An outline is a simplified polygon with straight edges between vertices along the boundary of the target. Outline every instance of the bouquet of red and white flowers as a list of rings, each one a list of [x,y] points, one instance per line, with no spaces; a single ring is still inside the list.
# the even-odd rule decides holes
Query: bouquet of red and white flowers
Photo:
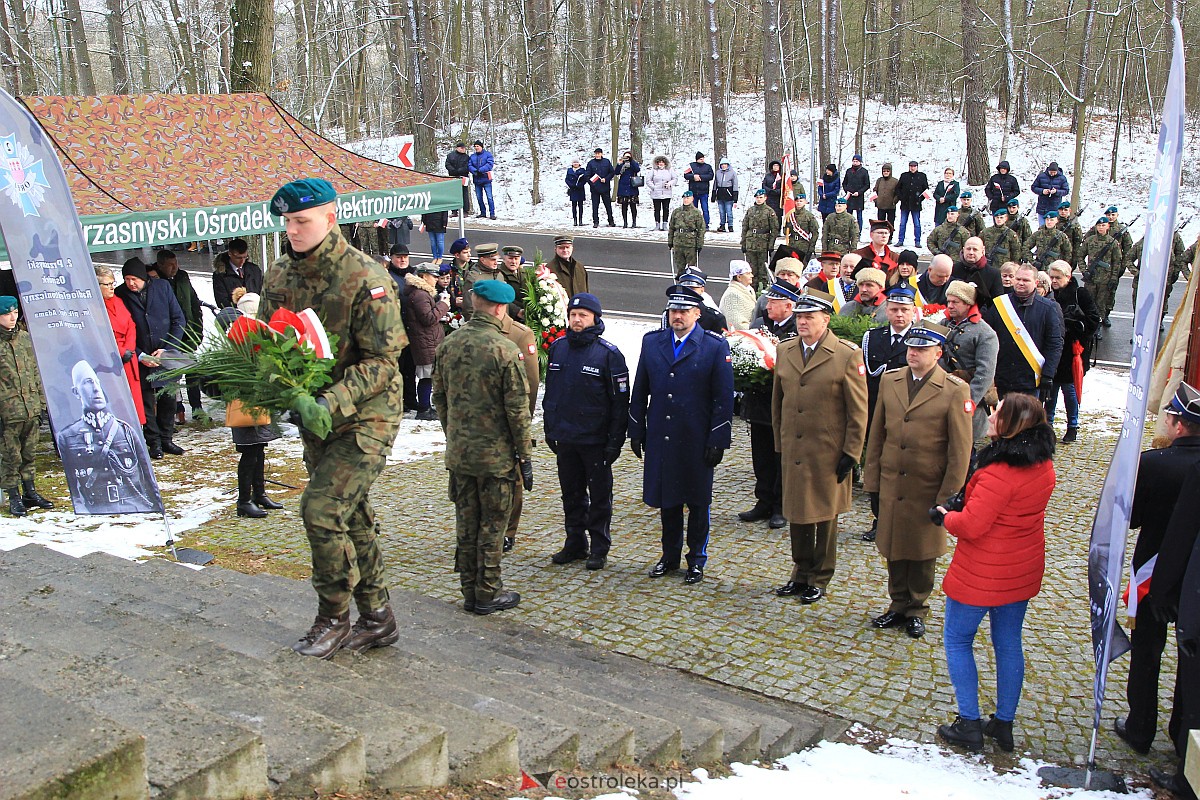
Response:
[[[734,389],[740,392],[763,392],[771,389],[779,339],[764,328],[756,330],[729,331],[727,335],[734,375]]]
[[[566,306],[569,298],[553,272],[543,264],[538,264],[534,268],[525,270],[525,323],[533,331],[538,348],[539,366],[544,379],[549,347],[566,332]]]

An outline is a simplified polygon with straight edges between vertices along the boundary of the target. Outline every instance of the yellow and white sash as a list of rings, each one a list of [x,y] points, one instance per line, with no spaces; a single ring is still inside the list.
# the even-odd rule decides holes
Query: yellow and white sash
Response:
[[[1036,344],[1023,324],[1014,306],[1010,295],[1004,294],[995,299],[994,303],[1004,325],[1012,337],[1019,350],[1032,369],[1035,375],[1036,384],[1040,386],[1045,359]]]

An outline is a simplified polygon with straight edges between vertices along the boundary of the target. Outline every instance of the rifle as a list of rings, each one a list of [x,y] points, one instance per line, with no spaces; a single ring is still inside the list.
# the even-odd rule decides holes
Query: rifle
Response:
[[[1191,215],[1187,220],[1178,224],[1176,228],[1176,232],[1181,232],[1185,228],[1195,219],[1200,216],[1200,212],[1196,212]]]

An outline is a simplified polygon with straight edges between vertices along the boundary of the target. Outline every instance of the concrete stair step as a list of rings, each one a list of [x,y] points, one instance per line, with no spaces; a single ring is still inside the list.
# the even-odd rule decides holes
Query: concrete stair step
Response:
[[[75,703],[130,730],[137,731],[144,737],[148,780],[155,797],[173,800],[230,800],[266,794],[268,787],[266,754],[260,735],[187,703],[163,691],[148,693],[144,686],[97,662],[81,658],[39,642],[32,648],[0,635],[0,681],[17,681],[36,676],[39,689],[62,701]]]
[[[0,800],[70,800],[103,797],[113,800],[139,800],[149,797],[144,741],[139,734],[92,712],[79,703],[70,702],[42,691],[30,682],[6,679],[0,682],[0,708],[5,709],[1,719],[5,734],[0,736]]]

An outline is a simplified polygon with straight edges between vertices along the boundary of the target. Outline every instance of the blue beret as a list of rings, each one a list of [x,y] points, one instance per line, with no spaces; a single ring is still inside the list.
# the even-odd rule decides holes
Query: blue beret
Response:
[[[459,238],[450,245],[448,252],[452,255],[456,254],[469,247],[469,241],[465,238]]]
[[[1105,214],[1114,213],[1118,213],[1118,206],[1112,205],[1105,210]]]
[[[578,293],[571,298],[568,304],[568,310],[580,308],[588,310],[595,314],[595,316],[600,317],[602,313],[602,309],[599,299],[594,295],[590,293]]]
[[[767,194],[766,193],[765,189],[759,188],[754,192],[754,196],[756,197],[760,196],[764,196]]]
[[[959,208],[956,204],[951,206],[947,208],[947,213],[952,212],[959,212]]]
[[[1106,215],[1101,215],[1098,219],[1096,224],[1110,224],[1111,222]]]
[[[1059,205],[1059,209],[1070,208],[1071,204],[1069,200],[1063,200]]]
[[[1020,203],[1019,198],[1012,198],[1007,201],[1007,205],[1010,207],[1019,207]]]
[[[442,263],[438,268],[438,274],[443,275],[452,273],[453,269],[452,265],[448,263]]]
[[[1050,210],[1045,214],[1045,218],[1053,218],[1057,219],[1059,216],[1058,212],[1054,210]]]
[[[327,180],[316,178],[306,178],[287,183],[276,192],[270,203],[271,213],[276,216],[299,211],[334,202],[337,196],[336,190]]]
[[[1006,207],[1002,206],[993,212],[993,216],[1002,216],[1000,215],[1006,216],[1008,215],[1008,211]]]
[[[847,198],[843,196],[838,196],[840,197],[836,198],[835,204],[847,204]]]
[[[693,192],[689,190],[690,191],[687,191],[683,192],[681,196],[687,198],[693,197]]]
[[[18,309],[18,301],[16,297],[7,295],[0,296],[0,314],[6,314]]]
[[[488,279],[475,282],[471,291],[482,299],[495,303],[512,303],[517,296],[512,286],[501,280]]]
[[[921,347],[944,346],[949,330],[933,323],[926,322],[921,325],[913,325],[904,337],[903,344],[910,347]]]
[[[967,190],[968,191],[964,191],[960,194],[960,198],[972,198],[973,196],[971,191]]]

